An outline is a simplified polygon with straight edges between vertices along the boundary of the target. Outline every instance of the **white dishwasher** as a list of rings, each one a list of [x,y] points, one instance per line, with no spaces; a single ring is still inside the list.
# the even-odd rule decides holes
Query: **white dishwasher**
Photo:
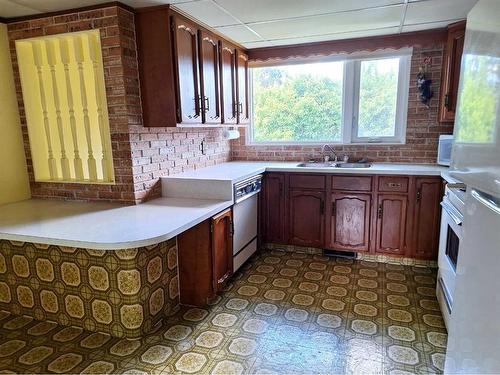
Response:
[[[262,175],[256,175],[234,185],[234,195],[233,218],[234,231],[233,238],[233,271],[238,270],[241,266],[257,249],[258,213],[258,195],[261,189],[262,181]]]

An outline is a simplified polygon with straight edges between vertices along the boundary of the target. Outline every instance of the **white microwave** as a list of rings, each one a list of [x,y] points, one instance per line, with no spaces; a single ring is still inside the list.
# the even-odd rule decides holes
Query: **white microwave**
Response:
[[[453,135],[439,135],[438,151],[437,164],[441,165],[450,166],[452,149],[453,137]]]

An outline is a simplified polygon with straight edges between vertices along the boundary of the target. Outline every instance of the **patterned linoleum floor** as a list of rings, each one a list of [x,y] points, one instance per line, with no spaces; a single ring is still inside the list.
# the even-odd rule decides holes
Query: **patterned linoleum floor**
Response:
[[[64,327],[0,313],[0,368],[4,372],[33,373],[215,373],[223,374],[248,373],[398,373],[438,373],[442,372],[447,335],[435,295],[435,270],[431,269],[357,261],[277,251],[263,251],[254,256],[241,272],[237,273],[223,295],[206,309],[183,308],[155,333],[136,340],[117,339],[103,334],[87,332],[74,327]]]

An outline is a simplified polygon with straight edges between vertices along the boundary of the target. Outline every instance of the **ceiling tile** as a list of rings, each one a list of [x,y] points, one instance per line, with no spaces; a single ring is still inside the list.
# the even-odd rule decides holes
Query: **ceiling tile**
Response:
[[[33,9],[23,5],[15,3],[11,1],[7,0],[0,0],[0,17],[4,17],[6,18],[13,17],[17,17],[26,15],[30,15],[34,14],[39,13],[36,9]]]
[[[467,14],[477,1],[478,0],[429,0],[427,1],[413,2],[408,5],[408,7],[405,19],[405,25],[434,22],[458,19],[466,19]]]
[[[236,17],[245,23],[250,22],[257,22],[314,15],[358,9],[396,4],[400,4],[404,2],[403,0],[352,0],[348,1],[344,0],[259,0],[214,0]]]
[[[248,28],[243,25],[235,25],[232,26],[217,27],[216,30],[231,39],[237,42],[253,42],[263,40],[259,36],[251,32]]]
[[[425,30],[441,28],[443,28],[449,25],[449,24],[460,20],[453,20],[451,21],[446,21],[434,22],[417,24],[409,25],[404,25],[402,28],[402,32],[409,32]]]
[[[249,24],[249,26],[265,39],[281,39],[293,37],[305,37],[309,36],[358,31],[388,27],[399,26],[401,17],[404,6],[400,5],[396,6],[362,11],[355,11],[343,13],[309,17],[290,20],[275,21]],[[252,40],[241,40],[241,42],[248,42]]]
[[[200,21],[212,27],[231,25],[234,25],[240,23],[238,21],[226,12],[216,5],[213,1],[209,0],[204,0],[200,1],[176,4],[175,8],[180,10],[186,13]]]
[[[370,36],[385,35],[393,34],[399,32],[399,26],[383,28],[382,29],[357,31],[344,33],[328,34],[316,36],[291,38],[269,40],[265,41],[244,43],[243,45],[247,48],[257,48],[270,46],[289,45],[296,44],[317,42],[334,40],[354,38]]]

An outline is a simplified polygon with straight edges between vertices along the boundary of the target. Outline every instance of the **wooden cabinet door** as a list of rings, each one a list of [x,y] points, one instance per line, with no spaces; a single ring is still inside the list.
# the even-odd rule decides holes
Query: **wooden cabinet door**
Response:
[[[440,222],[440,204],[442,192],[441,178],[434,178],[416,177],[416,198],[413,234],[414,240],[413,251],[413,255],[418,258],[433,259],[437,259]]]
[[[212,35],[204,31],[200,31],[199,33],[200,53],[201,91],[202,105],[202,119],[203,123],[212,124],[221,124],[221,118],[219,100],[219,53],[218,40]]]
[[[233,256],[232,241],[233,229],[231,209],[228,209],[213,217],[211,221],[212,243],[212,257],[213,279],[213,287],[215,292],[220,291],[224,283],[233,273]]]
[[[331,197],[331,211],[329,247],[333,249],[360,252],[369,252],[370,223],[371,201],[371,195],[367,194],[352,194],[334,193]]]
[[[455,114],[457,103],[458,89],[460,74],[461,60],[463,52],[465,33],[465,21],[461,21],[448,27],[448,37],[445,49],[443,63],[443,72],[441,88],[439,111],[439,122],[453,122],[455,118]]]
[[[236,64],[237,70],[237,104],[238,124],[244,124],[248,123],[250,115],[249,112],[249,93],[248,88],[249,84],[248,79],[248,56],[241,51],[237,50]]]
[[[237,120],[236,85],[236,49],[223,41],[220,41],[219,45],[220,51],[220,89],[222,121],[225,124],[235,124]]]
[[[407,195],[401,195],[379,194],[377,198],[377,209],[376,240],[375,251],[379,253],[386,253],[391,254],[404,255],[406,250],[407,213],[408,199]]]
[[[286,242],[285,233],[285,203],[286,203],[284,191],[285,179],[285,175],[278,173],[267,173],[265,176],[261,193],[262,205],[261,228],[265,243],[268,242],[282,244]]]
[[[289,193],[289,211],[288,220],[290,243],[295,245],[317,247],[322,247],[324,244],[324,227],[325,193],[320,191],[292,190]]]
[[[198,58],[198,46],[197,39],[198,29],[194,23],[189,22],[175,15],[172,19],[174,50],[174,55],[176,82],[176,91],[177,121],[180,123],[202,123],[201,108],[201,101],[199,81]]]

